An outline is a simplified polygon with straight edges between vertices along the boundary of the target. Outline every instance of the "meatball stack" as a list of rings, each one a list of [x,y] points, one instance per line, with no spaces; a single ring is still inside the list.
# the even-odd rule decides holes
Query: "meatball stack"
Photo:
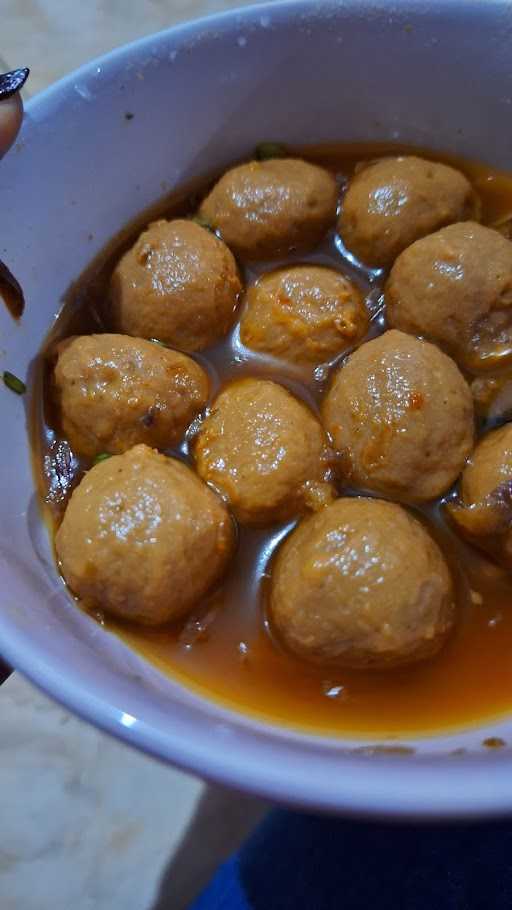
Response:
[[[235,554],[235,521],[260,526],[295,517],[334,499],[328,438],[319,420],[306,405],[278,383],[254,377],[230,384],[211,404],[210,375],[193,356],[223,339],[234,325],[242,289],[241,274],[232,252],[247,259],[314,247],[335,220],[338,187],[330,172],[300,160],[252,163],[227,173],[204,201],[197,219],[158,220],[147,228],[114,268],[105,318],[111,333],[68,338],[57,346],[53,375],[53,395],[61,430],[76,456],[86,459],[90,468],[72,495],[55,540],[61,571],[73,592],[86,605],[141,624],[156,625],[183,617],[219,582]],[[362,297],[342,275],[325,271],[327,284],[312,327],[318,333],[317,350],[330,356],[366,332],[367,320]],[[202,422],[195,446],[195,470],[167,451],[180,447],[190,426],[201,416]],[[298,286],[297,317],[308,331],[307,297],[316,298],[323,273],[320,283],[313,274]],[[219,226],[219,237],[205,226],[205,218]],[[300,331],[292,324],[291,337]]]
[[[155,625],[184,617],[222,578],[236,556],[236,525],[263,528],[290,521],[295,523],[272,561],[266,610],[276,645],[312,662],[343,667],[386,669],[431,657],[440,650],[455,623],[456,601],[451,571],[430,529],[414,508],[447,495],[462,474],[461,500],[450,504],[453,520],[466,537],[501,540],[498,557],[512,566],[512,533],[507,524],[512,493],[512,439],[506,426],[480,442],[474,454],[474,411],[468,376],[505,361],[512,351],[512,243],[480,223],[480,203],[469,180],[454,168],[411,155],[361,163],[341,199],[337,180],[327,169],[299,159],[282,157],[243,164],[225,172],[202,202],[196,218],[157,221],[148,227],[114,269],[106,312],[110,333],[65,339],[57,348],[52,385],[61,427],[75,454],[88,460],[89,469],[72,495],[55,541],[63,577],[81,601],[129,620]],[[232,378],[212,397],[207,352],[236,326],[246,351],[301,369],[310,378],[318,366],[332,370],[317,413],[297,394],[264,372]],[[364,266],[385,275],[385,331],[380,333],[356,270]],[[330,233],[337,236],[354,266],[349,273],[315,261],[300,261]],[[278,268],[267,265],[243,291],[244,263],[265,262],[279,258]],[[188,439],[189,465],[173,452]]]

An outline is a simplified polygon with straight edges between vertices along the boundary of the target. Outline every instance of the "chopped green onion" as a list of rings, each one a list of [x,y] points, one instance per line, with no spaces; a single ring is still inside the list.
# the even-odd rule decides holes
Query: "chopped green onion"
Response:
[[[198,214],[193,216],[191,220],[200,226],[213,233],[215,233],[215,228],[211,224],[204,216]]]
[[[255,153],[255,157],[259,160],[266,160],[274,158],[279,158],[286,157],[287,153],[286,147],[282,143],[268,142],[262,142],[256,146]]]
[[[3,379],[5,386],[15,393],[22,396],[26,391],[26,384],[20,379],[12,373],[8,371],[3,371]]]
[[[99,464],[100,463],[110,458],[112,454],[108,453],[98,453],[100,454],[96,455],[93,461],[93,465]]]

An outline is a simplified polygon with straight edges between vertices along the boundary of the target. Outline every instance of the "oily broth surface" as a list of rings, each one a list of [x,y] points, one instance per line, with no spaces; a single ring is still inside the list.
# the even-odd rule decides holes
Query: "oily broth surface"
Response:
[[[457,627],[441,654],[424,664],[389,672],[333,671],[308,665],[283,652],[271,636],[263,608],[273,552],[294,523],[260,530],[241,528],[236,561],[224,582],[187,621],[160,630],[128,626],[99,614],[97,618],[163,671],[220,702],[272,722],[321,733],[364,733],[378,736],[464,726],[505,713],[512,707],[512,584],[506,573],[457,538],[443,520],[440,502],[415,511],[428,522],[453,567],[457,585],[460,614]],[[32,425],[33,454],[40,495],[52,528],[57,527],[71,491],[90,464],[75,457],[59,432],[51,402],[51,352],[57,340],[72,334],[109,331],[105,292],[113,266],[148,222],[162,216],[181,215],[193,211],[211,182],[211,178],[163,201],[120,233],[70,289],[62,311],[49,336],[37,372]],[[284,384],[317,412],[330,375],[330,369],[303,370],[243,349],[236,328],[224,342],[195,358],[210,371],[213,396],[225,382],[248,375],[261,375]],[[386,328],[381,308],[385,271],[362,268],[331,232],[312,253],[241,268],[246,286],[253,283],[261,273],[289,262],[314,262],[336,268],[361,287],[372,317],[368,338]],[[427,157],[454,164],[471,178],[483,201],[483,223],[495,223],[512,214],[512,178],[475,163],[421,151]],[[358,160],[417,150],[372,144],[299,149],[296,153],[333,169],[343,189]],[[188,461],[193,425],[176,455]]]

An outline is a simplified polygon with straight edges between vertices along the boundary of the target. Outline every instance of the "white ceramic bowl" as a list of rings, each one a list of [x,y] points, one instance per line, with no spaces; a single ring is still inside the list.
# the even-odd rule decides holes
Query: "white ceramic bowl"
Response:
[[[510,164],[512,129],[511,4],[492,0],[405,0],[397,6],[381,0],[344,2],[292,2],[253,7],[170,30],[118,50],[85,66],[30,102],[19,144],[0,165],[0,252],[26,289],[27,310],[19,326],[0,310],[1,366],[25,376],[58,309],[64,292],[90,259],[121,226],[167,190],[244,155],[265,137],[293,142],[394,139],[454,151],[504,167]],[[256,722],[206,701],[161,675],[77,610],[58,579],[34,493],[23,401],[0,389],[0,407],[3,442],[0,451],[2,533],[0,539],[0,653],[46,691],[79,714],[131,744],[200,775],[294,805],[346,813],[423,817],[492,815],[512,810],[512,779],[509,748],[489,753],[480,743],[491,734],[512,740],[512,723],[508,720],[456,734],[407,741],[416,750],[409,754],[368,754],[353,751],[361,742],[314,737]]]

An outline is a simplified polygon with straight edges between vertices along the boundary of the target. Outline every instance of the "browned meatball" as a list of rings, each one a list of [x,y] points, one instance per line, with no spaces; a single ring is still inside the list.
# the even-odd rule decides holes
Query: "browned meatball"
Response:
[[[414,243],[399,255],[392,269],[386,288],[387,317],[391,325],[403,331],[424,336],[440,344],[461,363],[471,369],[485,368],[497,361],[512,357],[512,243],[497,232],[474,222],[464,222],[448,226]]]
[[[161,220],[153,223],[141,235],[135,244],[121,259],[114,271],[111,283],[111,321],[116,330],[131,335],[147,338],[153,338],[186,351],[198,351],[212,345],[226,334],[233,325],[241,284],[235,260],[226,245],[205,228],[192,221],[179,219],[171,221]]]
[[[365,263],[374,266],[386,266],[391,264],[398,254],[414,241],[448,224],[477,217],[479,209],[477,198],[467,178],[455,169],[444,164],[431,162],[414,156],[384,157],[365,166],[352,178],[344,199],[338,225],[340,234],[347,248]]]
[[[329,473],[327,440],[319,422],[304,404],[275,382],[251,378],[232,383],[217,398],[197,437],[195,452],[198,473],[227,497],[237,518],[243,523],[260,525],[285,519],[304,511],[308,506],[314,508],[331,498],[332,490],[327,480]]]
[[[240,326],[241,341],[248,347],[299,364],[317,364],[328,361],[357,343],[368,330],[368,316],[361,293],[353,284],[333,269],[311,265],[300,265],[265,274],[248,292]]]
[[[473,445],[473,405],[469,387],[453,361],[433,345],[397,331],[392,330],[364,345],[351,355],[335,376],[323,406],[324,424],[342,455],[346,479],[353,485],[413,501],[422,501],[437,497],[451,486],[461,471]]]
[[[190,468],[143,445],[139,445],[122,455],[114,456],[92,468],[73,492],[56,538],[56,550],[64,579],[86,607],[100,609],[122,618],[150,625],[157,625],[180,617],[192,608],[220,578],[230,558],[234,543],[233,523],[221,499],[197,478]]]
[[[463,472],[461,483],[460,501],[448,503],[447,510],[464,538],[486,552],[507,569],[512,570],[512,422],[498,429],[490,432],[479,442],[470,461]]]
[[[473,397],[476,416],[492,421],[501,420],[512,417],[512,376],[508,370],[506,374],[478,376],[471,381],[471,389]]]
[[[421,523],[399,505],[374,499],[344,498],[336,501],[315,515],[302,521],[283,544],[273,567],[270,603],[270,619],[285,646],[298,655],[312,661],[329,663],[341,667],[368,667],[385,669],[428,658],[441,648],[454,621],[454,597],[450,573],[439,549]]]
[[[101,452],[120,454],[141,441],[160,449],[175,446],[182,438],[186,429],[206,403],[209,391],[209,381],[206,372],[188,356],[147,340],[112,334],[74,337],[60,344],[54,374],[54,390],[63,432],[76,454],[91,457]]]
[[[463,500],[467,505],[480,502],[501,485],[512,481],[512,423],[508,423],[498,429],[488,433],[477,445],[470,460],[463,473],[461,483],[461,491]]]
[[[225,242],[241,257],[249,259],[273,258],[294,249],[305,249],[315,246],[335,220],[338,193],[336,181],[330,173],[322,168],[298,159],[274,159],[263,161],[255,161],[235,167],[224,174],[201,205],[200,212],[220,233]]]

